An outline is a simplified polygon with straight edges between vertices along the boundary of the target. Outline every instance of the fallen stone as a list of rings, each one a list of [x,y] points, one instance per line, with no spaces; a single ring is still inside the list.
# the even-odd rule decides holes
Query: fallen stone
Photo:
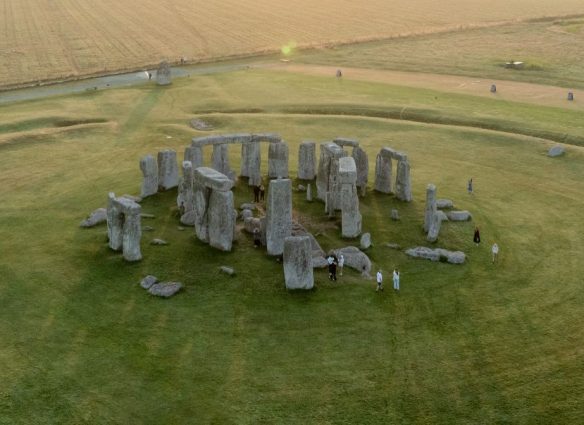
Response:
[[[156,283],[151,286],[148,291],[152,295],[157,296],[165,298],[168,298],[174,295],[179,291],[180,291],[182,287],[182,283],[178,282],[163,282],[159,283]]]
[[[345,260],[345,265],[367,275],[370,273],[372,265],[370,260],[368,256],[356,247],[352,246],[347,247],[333,250],[328,254],[333,254],[337,256],[337,259],[342,253]]]
[[[177,230],[182,231],[186,230],[185,229],[184,227],[179,226],[178,225]]]
[[[235,272],[233,268],[226,266],[221,266],[220,269],[221,272],[231,276],[235,274]]]
[[[395,249],[397,250],[401,249],[401,246],[399,244],[395,243],[386,243],[385,246],[391,249]]]
[[[450,221],[468,221],[472,219],[472,218],[471,214],[467,211],[451,211],[447,213],[447,216]]]
[[[140,214],[142,218],[146,218],[153,219],[155,218],[155,215],[147,213],[142,213]]]
[[[257,228],[257,232],[261,232],[261,222],[260,218],[250,217],[244,219],[244,230],[252,235]]]
[[[242,220],[245,220],[246,218],[253,217],[253,214],[252,210],[248,209],[244,209],[241,213],[241,215],[240,215]]]
[[[152,245],[168,245],[168,242],[164,241],[166,240],[158,239],[154,239],[149,243]]]
[[[142,229],[144,231],[153,231],[154,229],[153,227],[149,226],[143,226]]]
[[[312,258],[312,267],[315,268],[323,268],[328,266],[328,263],[325,257],[323,256],[317,256]]]
[[[142,279],[142,280],[140,284],[142,288],[147,289],[149,289],[153,285],[158,282],[158,280],[155,276],[149,275]]]
[[[436,207],[439,209],[444,209],[453,208],[453,201],[449,199],[437,199],[436,202]]]
[[[549,149],[548,154],[549,157],[555,157],[560,156],[565,153],[565,149],[564,147],[560,145],[556,145]]]
[[[361,236],[360,241],[360,245],[361,249],[368,249],[370,246],[371,248],[371,237],[370,233],[365,233]]]
[[[209,123],[201,119],[192,119],[190,122],[190,126],[195,129],[201,131],[209,131],[213,130],[213,126]]]
[[[249,210],[253,211],[257,209],[257,206],[253,203],[243,203],[245,204],[241,204],[240,207],[241,210]]]
[[[463,264],[465,261],[465,254],[460,251],[451,251],[440,248],[434,249],[429,248],[425,247],[415,247],[405,251],[406,254],[415,258],[421,258],[430,260],[435,262],[439,261],[443,262],[447,262],[453,264]]]
[[[297,187],[297,190],[300,191],[305,191],[306,189],[306,187],[302,185],[299,184]]]
[[[396,221],[400,220],[399,213],[397,209],[392,209],[391,212],[391,219],[395,221]]]
[[[449,221],[448,218],[448,217],[445,212],[441,211],[442,210],[438,210],[437,209],[436,214],[438,218],[441,222],[444,221]]]
[[[80,227],[86,228],[90,228],[95,226],[99,224],[107,222],[107,208],[98,208],[90,214],[88,218],[84,220],[80,223]]]

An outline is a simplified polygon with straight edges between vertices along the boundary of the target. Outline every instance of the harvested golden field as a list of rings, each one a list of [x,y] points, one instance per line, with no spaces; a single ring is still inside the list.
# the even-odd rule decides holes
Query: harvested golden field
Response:
[[[584,13],[583,0],[444,0],[438,3],[432,0],[369,0],[364,7],[360,2],[344,0],[298,0],[293,2],[281,0],[251,0],[247,1],[219,0],[200,2],[187,0],[0,0],[0,86],[5,87],[34,82],[151,66],[164,58],[176,63],[181,56],[192,62],[278,50],[285,45],[309,46],[399,36],[489,25],[499,22]]]

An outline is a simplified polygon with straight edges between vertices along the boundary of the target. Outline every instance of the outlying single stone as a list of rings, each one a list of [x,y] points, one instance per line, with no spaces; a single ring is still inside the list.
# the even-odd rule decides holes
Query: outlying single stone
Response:
[[[284,242],[285,238],[291,235],[292,225],[292,191],[291,180],[287,179],[278,179],[271,181],[268,188],[268,192],[266,216],[266,225],[265,229],[267,249],[269,255],[282,255],[284,248]]]
[[[158,280],[155,276],[151,275],[147,275],[144,279],[143,278],[140,284],[142,288],[147,289],[148,289],[153,285],[158,282]]]
[[[86,228],[90,228],[103,223],[107,222],[107,210],[104,208],[98,208],[91,213],[88,218],[84,220],[80,223],[80,227]]]
[[[307,236],[290,236],[285,238],[283,253],[285,284],[287,289],[305,289],[303,290],[313,289],[314,283],[312,253],[310,238]]]
[[[158,180],[158,167],[157,160],[151,155],[147,155],[140,160],[140,168],[142,172],[143,176],[143,180],[141,188],[141,196],[145,197],[153,195],[157,193],[159,185]]]
[[[563,146],[559,145],[556,145],[549,149],[548,154],[549,157],[555,157],[560,156],[565,153],[565,149]]]
[[[171,68],[168,62],[164,61],[162,62],[161,62],[157,70],[156,76],[156,80],[157,84],[158,85],[162,86],[171,84]]]
[[[345,260],[345,266],[349,267],[361,272],[364,276],[369,276],[371,269],[372,265],[370,260],[368,256],[356,247],[352,246],[342,248],[333,250],[328,254],[333,254],[337,256],[337,258],[342,254]]]
[[[306,141],[301,143],[299,148],[298,167],[298,178],[305,180],[313,180],[316,175],[316,146],[315,142]]]
[[[445,249],[439,248],[433,249],[425,247],[416,247],[407,250],[404,252],[408,255],[417,258],[422,258],[437,262],[437,261],[446,262],[453,264],[460,264],[464,263],[466,258],[464,253],[460,251],[450,251]]]
[[[220,269],[221,272],[226,274],[232,276],[235,274],[235,270],[231,267],[225,266],[221,266]]]
[[[451,221],[468,221],[472,219],[472,214],[471,216],[470,212],[463,210],[465,211],[451,211],[447,213],[447,218]]]
[[[154,283],[147,291],[152,295],[157,296],[165,298],[168,298],[174,295],[179,291],[180,291],[182,287],[182,283],[178,282],[163,282],[159,283]]]
[[[370,233],[365,233],[361,236],[360,243],[360,248],[365,250],[366,249],[370,248],[372,244],[371,243],[371,237]]]
[[[437,199],[436,201],[436,205],[437,209],[448,209],[453,208],[453,201],[449,199]]]
[[[176,187],[178,184],[179,177],[177,159],[176,151],[172,150],[165,150],[158,153],[158,180],[159,190],[167,190]]]

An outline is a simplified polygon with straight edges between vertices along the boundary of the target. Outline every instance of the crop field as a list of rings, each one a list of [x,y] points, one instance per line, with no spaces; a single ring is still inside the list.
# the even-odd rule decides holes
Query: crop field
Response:
[[[270,0],[193,2],[188,0],[19,0],[0,0],[0,88],[10,86],[153,66],[164,59],[177,63],[182,56],[191,62],[277,51],[283,47],[314,46],[486,26],[504,22],[551,16],[579,14],[583,13],[581,0],[495,0],[487,2],[480,0],[450,0],[437,3],[431,0],[370,0],[366,4],[345,0],[296,1]]]
[[[169,423],[266,424],[448,424],[539,423],[580,424],[583,416],[584,294],[582,287],[584,244],[581,234],[584,164],[581,111],[371,82],[261,69],[177,79],[168,88],[149,84],[0,106],[0,275],[0,424],[164,424]],[[143,220],[143,261],[131,264],[107,248],[105,225],[83,230],[78,224],[91,210],[105,205],[108,192],[137,194],[142,180],[137,161],[144,155],[171,147],[181,153],[192,137],[204,135],[187,124],[195,116],[212,123],[216,133],[274,131],[289,143],[291,176],[296,177],[298,145],[303,140],[325,141],[337,136],[357,138],[370,157],[369,193],[359,201],[365,230],[371,233],[374,245],[367,252],[377,270],[402,269],[402,292],[375,293],[375,283],[348,269],[336,284],[329,282],[324,271],[315,271],[315,289],[304,294],[285,291],[281,264],[253,246],[250,236],[239,232],[232,253],[221,253],[195,240],[192,229],[179,230],[175,191],[160,193],[142,201],[143,211],[156,217]],[[426,243],[422,228],[426,184],[437,184],[438,195],[473,213],[473,222],[443,224],[438,246],[467,252],[467,263],[460,266],[407,258],[402,249]],[[412,165],[413,202],[407,204],[372,191],[375,154],[385,145],[407,152]],[[327,249],[359,243],[340,239],[339,219],[327,219],[322,202],[307,202],[303,192],[293,192],[294,213]],[[147,274],[185,283],[184,291],[165,301],[147,295],[138,283]],[[566,142],[566,155],[551,159],[545,153],[558,139]],[[237,204],[251,200],[249,188],[240,180],[234,191]],[[496,241],[502,247],[498,264],[491,264],[489,245]],[[477,248],[471,240],[475,224],[480,227],[483,241]],[[230,148],[231,167],[238,170],[240,149]],[[218,273],[221,264],[235,267],[233,278]],[[168,240],[169,246],[150,246],[152,237]],[[475,179],[475,195],[466,194],[466,181]],[[392,207],[400,210],[400,222],[388,219]],[[398,251],[385,246],[390,242],[402,245]],[[262,151],[264,174],[268,164]]]

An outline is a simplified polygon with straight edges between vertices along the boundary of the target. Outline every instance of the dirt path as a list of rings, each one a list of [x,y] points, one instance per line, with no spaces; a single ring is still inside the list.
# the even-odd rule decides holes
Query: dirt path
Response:
[[[355,68],[342,68],[343,79],[377,82],[395,85],[429,89],[446,92],[486,97],[509,101],[530,103],[545,106],[559,107],[569,109],[584,110],[584,90],[570,90],[559,87],[503,80],[482,79],[470,77],[421,73]],[[329,66],[310,65],[279,62],[281,63],[259,65],[259,67],[273,70],[314,75],[335,77],[338,68]],[[575,100],[571,102],[567,100],[568,91],[573,91]],[[497,94],[490,93],[490,88],[493,83],[497,86]]]

